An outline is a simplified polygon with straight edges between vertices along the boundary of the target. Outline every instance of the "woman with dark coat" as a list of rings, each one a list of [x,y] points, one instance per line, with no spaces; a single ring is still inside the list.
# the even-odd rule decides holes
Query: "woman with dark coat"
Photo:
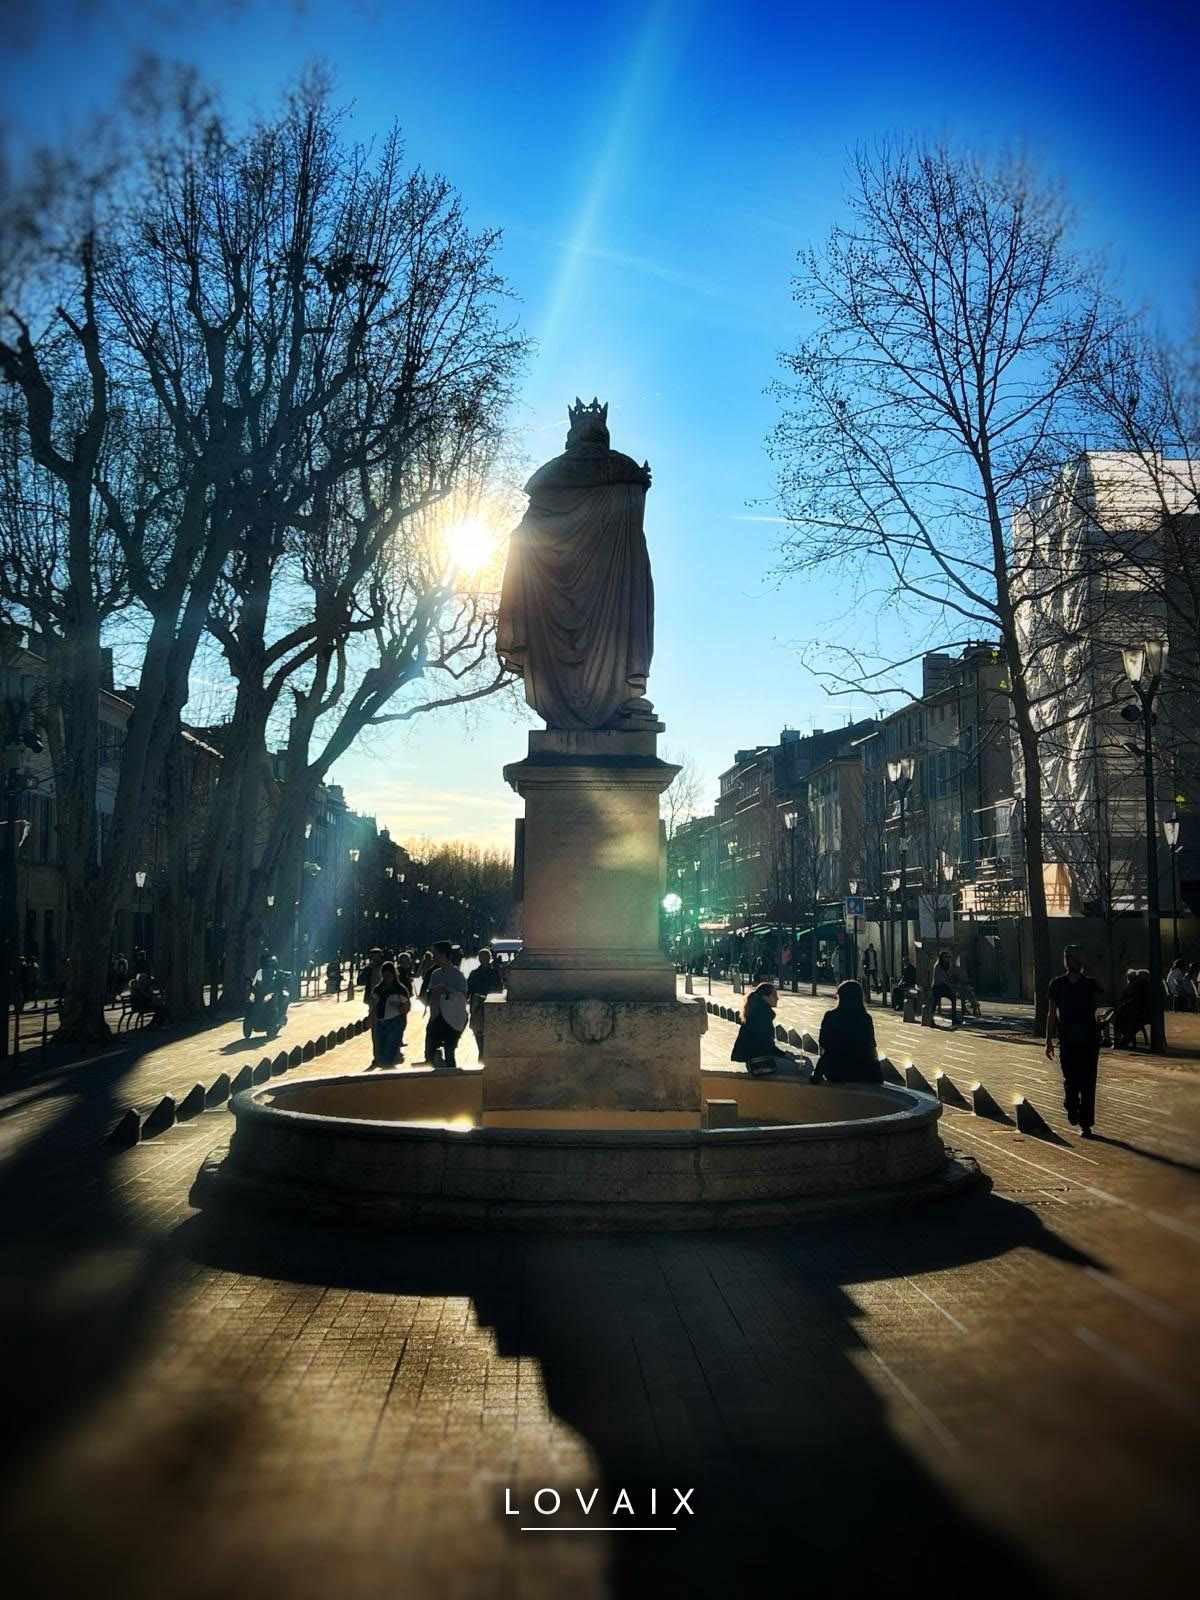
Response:
[[[732,1061],[745,1063],[750,1075],[769,1075],[776,1071],[777,1053],[774,1029],[775,1025],[775,1010],[778,1004],[778,992],[773,984],[764,982],[760,984],[746,996],[742,1011],[742,1020],[731,1054]]]
[[[837,1006],[824,1014],[819,1033],[821,1054],[811,1079],[814,1084],[824,1081],[831,1083],[882,1083],[883,1078],[877,1055],[873,1022],[865,1006],[861,984],[854,980],[845,980],[837,988]]]

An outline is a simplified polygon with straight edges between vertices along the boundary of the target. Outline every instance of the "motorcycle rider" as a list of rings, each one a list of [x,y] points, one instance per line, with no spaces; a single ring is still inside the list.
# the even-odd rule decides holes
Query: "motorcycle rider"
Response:
[[[282,983],[277,960],[273,953],[269,953],[264,957],[262,965],[255,974],[252,985],[251,1002],[246,1022],[251,1025],[260,1020],[269,1034],[277,1033],[285,1020],[288,996]]]

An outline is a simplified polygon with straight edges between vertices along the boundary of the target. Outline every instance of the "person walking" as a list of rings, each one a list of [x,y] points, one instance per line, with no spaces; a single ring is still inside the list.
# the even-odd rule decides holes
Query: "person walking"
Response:
[[[369,950],[367,963],[358,974],[358,981],[361,986],[371,1032],[373,1061],[379,1059],[378,1019],[376,1013],[375,992],[381,982],[384,959],[383,950],[376,945]]]
[[[406,1024],[411,1005],[411,990],[400,980],[395,963],[382,962],[380,972],[380,979],[372,991],[372,1028],[375,1045],[374,1058],[366,1070],[371,1070],[376,1067],[392,1067],[401,1059]]]
[[[467,981],[460,969],[462,952],[449,941],[436,941],[432,948],[435,964],[429,976],[426,994],[429,1012],[425,1043],[425,1064],[453,1068],[457,1066],[455,1053],[459,1039],[468,1022]],[[438,1061],[438,1051],[444,1052],[444,1061]]]
[[[485,946],[476,953],[478,963],[467,979],[467,989],[469,1008],[469,1024],[476,1042],[478,1056],[481,1063],[484,1058],[484,1025],[487,995],[502,992],[504,986],[502,974],[493,961],[492,951]]]
[[[878,986],[879,974],[878,955],[872,942],[868,942],[862,957],[862,968],[863,982],[867,1000],[869,1001],[874,990]]]
[[[411,952],[405,951],[397,954],[395,963],[399,980],[409,989],[411,995],[414,991],[413,957]]]
[[[882,1083],[883,1077],[877,1053],[873,1022],[864,1002],[862,986],[856,980],[846,980],[837,987],[837,1005],[824,1013],[819,1032],[820,1056],[813,1073],[812,1083]]]
[[[1095,1100],[1101,1031],[1095,1015],[1099,990],[1099,983],[1086,973],[1082,951],[1079,946],[1069,945],[1063,950],[1064,972],[1051,981],[1047,992],[1048,1004],[1045,1054],[1053,1062],[1057,1032],[1059,1048],[1059,1062],[1064,1084],[1064,1104],[1069,1123],[1079,1127],[1082,1138],[1092,1139],[1095,1116]]]

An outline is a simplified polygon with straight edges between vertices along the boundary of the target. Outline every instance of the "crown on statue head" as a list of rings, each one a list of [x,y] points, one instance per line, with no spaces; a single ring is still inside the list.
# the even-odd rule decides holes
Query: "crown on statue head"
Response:
[[[590,404],[583,403],[577,394],[574,406],[568,406],[569,422],[573,425],[584,416],[593,415],[599,418],[601,422],[606,422],[608,407],[608,403],[601,404],[595,396]]]

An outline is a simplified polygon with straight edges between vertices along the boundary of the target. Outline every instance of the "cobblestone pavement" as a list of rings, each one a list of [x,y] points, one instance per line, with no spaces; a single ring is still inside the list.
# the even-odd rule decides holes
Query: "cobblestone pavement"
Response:
[[[961,1030],[922,1030],[876,1012],[881,1048],[966,1088],[980,1078],[1003,1106],[1024,1092],[1052,1127],[1045,1140],[947,1108],[943,1136],[981,1161],[993,1186],[921,1211],[726,1235],[494,1236],[376,1234],[190,1209],[187,1190],[203,1156],[229,1135],[226,1112],[213,1110],[127,1152],[106,1154],[96,1136],[120,1105],[191,1084],[264,1053],[225,1028],[41,1075],[24,1072],[0,1102],[7,1445],[1,1513],[9,1593],[207,1597],[573,1596],[927,1593],[954,1584],[987,1595],[1125,1596],[1192,1593],[1200,1387],[1195,1362],[1200,1311],[1200,1060],[1104,1056],[1096,1141],[1084,1146],[1066,1125],[1054,1066],[1004,1018]],[[540,1486],[629,1493],[642,1524],[652,1485],[675,1534],[522,1533]],[[294,1009],[281,1048],[358,1015],[360,1008],[317,1001]],[[370,1044],[362,1037],[298,1071],[308,1075],[365,1067]],[[829,1000],[785,997],[781,1020],[811,1029]],[[711,1018],[705,1061],[725,1064],[733,1025]],[[676,1488],[693,1488],[692,1514],[668,1518]]]

